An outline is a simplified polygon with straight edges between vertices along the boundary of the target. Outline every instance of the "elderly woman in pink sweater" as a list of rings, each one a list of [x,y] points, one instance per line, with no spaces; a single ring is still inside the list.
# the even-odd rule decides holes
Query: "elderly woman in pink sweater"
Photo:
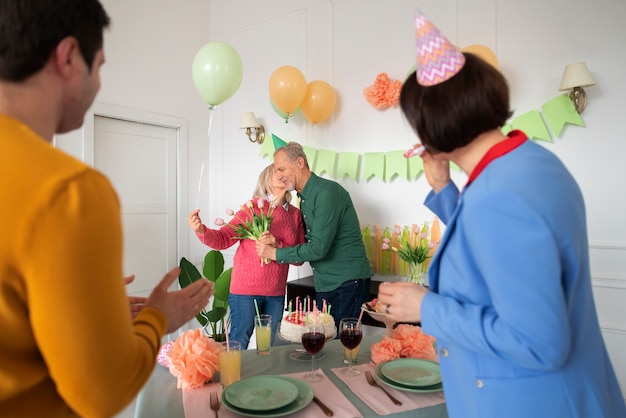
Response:
[[[231,221],[219,229],[210,229],[203,224],[197,208],[189,215],[188,222],[200,240],[206,245],[217,250],[223,250],[239,242],[234,258],[229,299],[230,315],[231,316],[229,339],[241,342],[243,348],[247,348],[254,326],[254,318],[256,314],[255,300],[260,312],[272,315],[272,342],[275,335],[278,323],[282,318],[289,265],[272,261],[267,264],[261,263],[253,239],[236,239],[237,233],[234,227],[250,219],[249,210],[238,210]],[[267,200],[266,205],[274,205],[270,227],[271,234],[275,237],[274,246],[278,248],[304,243],[304,228],[300,210],[290,204],[291,194],[277,177],[272,165],[268,165],[260,174],[253,197]]]

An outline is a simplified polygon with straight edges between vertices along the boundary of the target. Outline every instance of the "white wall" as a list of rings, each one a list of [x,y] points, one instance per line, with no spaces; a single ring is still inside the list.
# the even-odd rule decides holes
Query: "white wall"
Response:
[[[366,103],[361,93],[381,71],[402,80],[414,61],[413,9],[417,4],[456,45],[485,44],[497,54],[501,70],[511,83],[512,105],[517,115],[535,109],[561,93],[558,88],[564,65],[585,60],[598,85],[586,89],[589,103],[582,117],[587,127],[568,126],[553,143],[541,143],[561,157],[578,181],[586,198],[594,286],[605,338],[626,394],[626,360],[622,354],[626,346],[626,262],[626,225],[622,214],[626,206],[626,196],[621,187],[623,180],[622,160],[626,150],[620,113],[626,82],[620,73],[626,40],[626,3],[618,0],[464,0],[178,0],[103,0],[104,5],[112,17],[113,27],[104,40],[107,62],[102,71],[103,87],[96,101],[182,118],[189,121],[188,201],[183,203],[187,210],[195,208],[201,163],[207,161],[209,175],[202,187],[199,206],[208,225],[228,207],[235,207],[250,196],[259,171],[271,160],[259,157],[260,146],[249,142],[238,126],[241,112],[253,110],[269,132],[314,148],[356,153],[404,150],[416,141],[397,108],[379,112]],[[363,225],[409,224],[431,219],[432,215],[421,203],[428,189],[424,178],[409,182],[400,178],[385,183],[377,178],[367,181],[341,180],[353,197]],[[335,87],[338,99],[332,119],[313,127],[299,114],[286,125],[269,104],[268,81],[272,72],[284,64],[298,67],[309,81],[323,79]],[[240,53],[244,68],[243,83],[234,96],[214,110],[210,137],[207,133],[210,112],[193,87],[190,72],[194,54],[205,43],[220,40],[228,42]],[[189,258],[197,260],[207,250],[189,235]]]

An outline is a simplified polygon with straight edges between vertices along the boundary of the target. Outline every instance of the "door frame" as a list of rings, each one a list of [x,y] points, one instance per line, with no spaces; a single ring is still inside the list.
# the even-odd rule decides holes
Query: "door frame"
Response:
[[[176,143],[177,154],[176,159],[177,164],[176,177],[176,198],[177,222],[176,243],[177,259],[180,260],[182,256],[188,254],[188,231],[186,219],[188,190],[188,184],[187,171],[182,168],[187,166],[188,122],[181,118],[164,115],[102,103],[95,102],[85,114],[83,126],[83,159],[85,163],[93,167],[95,162],[94,148],[95,138],[94,126],[96,116],[111,118],[126,121],[154,125],[177,130]]]

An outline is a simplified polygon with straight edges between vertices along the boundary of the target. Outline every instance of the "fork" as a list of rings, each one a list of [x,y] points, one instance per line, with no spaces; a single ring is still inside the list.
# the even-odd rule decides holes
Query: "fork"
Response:
[[[370,371],[365,371],[365,375],[368,383],[371,386],[377,387],[381,389],[390,399],[395,405],[402,405],[402,402],[397,399],[394,397],[389,393],[381,386],[377,382],[372,375]]]
[[[210,407],[215,413],[215,418],[218,418],[218,411],[220,407],[218,396],[216,392],[211,392],[210,395]]]

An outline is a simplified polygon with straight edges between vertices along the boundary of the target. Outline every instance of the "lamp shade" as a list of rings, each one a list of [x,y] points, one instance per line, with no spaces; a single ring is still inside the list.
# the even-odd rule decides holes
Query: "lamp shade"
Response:
[[[588,69],[585,63],[574,63],[566,66],[562,77],[559,89],[561,91],[570,90],[576,87],[583,87],[595,85],[595,82]]]
[[[243,112],[242,115],[240,123],[240,127],[241,129],[250,128],[256,128],[260,127],[260,124],[259,124],[255,115],[254,112]]]

